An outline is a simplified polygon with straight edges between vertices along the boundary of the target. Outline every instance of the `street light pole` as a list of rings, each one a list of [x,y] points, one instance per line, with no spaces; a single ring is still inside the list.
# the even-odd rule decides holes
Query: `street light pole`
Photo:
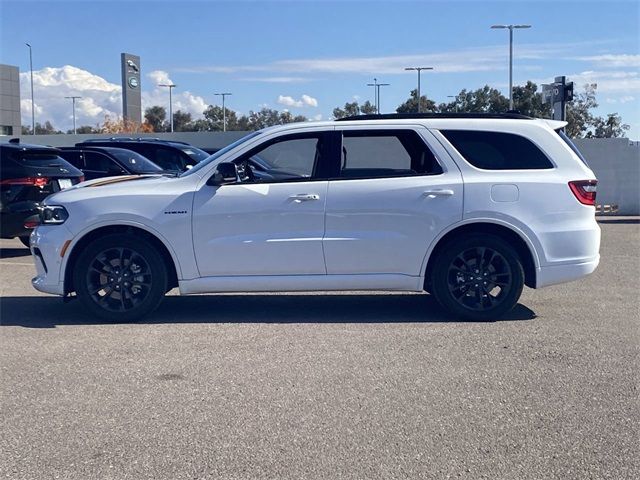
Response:
[[[226,96],[229,96],[233,94],[231,93],[226,92],[224,93],[214,93],[214,95],[223,97],[222,98],[223,118],[223,132],[226,132],[226,115],[225,100]]]
[[[75,103],[76,99],[78,99],[83,98],[80,96],[67,96],[63,98],[72,99],[73,122],[73,128],[74,136],[76,133],[76,122],[75,107]]]
[[[370,83],[366,85],[374,87],[375,91],[375,101],[376,113],[380,115],[380,87],[383,86],[388,86],[391,84],[385,83],[379,83],[377,82],[377,78],[374,78],[374,83],[372,84]]]
[[[176,85],[174,84],[160,84],[157,86],[162,87],[168,87],[169,91],[169,106],[170,126],[170,130],[173,134],[174,128],[173,122],[172,107],[172,89],[176,87]]]
[[[458,113],[458,95],[447,95],[447,98],[453,98],[455,99],[455,103],[456,113]]]
[[[421,100],[421,71],[424,70],[433,70],[433,67],[406,67],[405,70],[408,71],[417,71],[418,76],[417,93],[417,113],[421,113],[421,104],[420,106]]]
[[[32,135],[35,135],[35,117],[34,100],[33,79],[33,75],[32,52],[32,47],[28,42],[24,44],[29,47],[30,70],[31,95],[32,122]]]
[[[531,25],[517,24],[518,25],[510,24],[508,25],[492,25],[491,28],[494,29],[509,29],[509,109],[513,110],[513,46],[513,29],[526,29],[531,28]]]

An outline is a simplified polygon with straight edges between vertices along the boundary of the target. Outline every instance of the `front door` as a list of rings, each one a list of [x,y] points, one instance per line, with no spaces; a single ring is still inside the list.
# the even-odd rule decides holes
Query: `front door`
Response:
[[[194,250],[201,277],[245,275],[305,275],[326,273],[322,244],[324,229],[324,212],[328,183],[322,169],[330,142],[330,134],[316,132],[285,135],[269,139],[239,158],[232,160],[239,168],[241,178],[238,183],[220,186],[203,186],[196,192],[193,213],[193,232]],[[251,165],[264,167],[259,170]]]

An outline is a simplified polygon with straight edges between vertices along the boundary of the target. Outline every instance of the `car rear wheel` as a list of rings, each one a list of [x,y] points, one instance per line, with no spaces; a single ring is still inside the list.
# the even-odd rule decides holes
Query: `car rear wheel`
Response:
[[[89,245],[78,257],[73,273],[74,286],[79,299],[90,312],[103,319],[114,322],[125,322],[137,320],[150,313],[158,307],[167,289],[167,270],[161,255],[155,248],[143,239],[132,235],[122,234],[112,234],[99,239]]]
[[[516,304],[521,295],[524,283],[524,272],[518,253],[505,241],[497,236],[476,234],[456,239],[439,253],[432,275],[432,292],[441,305],[458,317],[471,320],[488,321],[497,319],[512,309]]]

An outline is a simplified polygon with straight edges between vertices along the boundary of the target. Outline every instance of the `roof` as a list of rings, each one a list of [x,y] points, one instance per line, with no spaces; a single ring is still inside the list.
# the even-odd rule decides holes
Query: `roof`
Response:
[[[367,120],[390,120],[399,119],[403,120],[414,119],[509,119],[532,120],[535,118],[513,111],[502,113],[415,113],[403,113],[381,114],[371,114],[350,116],[341,118],[335,121]]]

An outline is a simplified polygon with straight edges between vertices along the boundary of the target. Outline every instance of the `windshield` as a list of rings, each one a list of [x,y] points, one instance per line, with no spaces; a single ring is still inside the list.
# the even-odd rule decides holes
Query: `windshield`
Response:
[[[208,156],[205,160],[200,162],[192,168],[186,171],[180,175],[182,177],[190,175],[198,171],[204,167],[210,164],[226,153],[238,146],[253,138],[261,133],[260,131],[256,131],[247,135],[232,143],[223,148],[212,155]]]
[[[109,151],[122,163],[130,170],[135,173],[147,173],[159,171],[163,171],[160,167],[143,156],[136,152],[123,149],[113,149]]]
[[[194,160],[194,163],[198,163],[208,158],[209,154],[201,149],[191,146],[185,148],[181,148],[183,152],[187,154],[191,158]]]

